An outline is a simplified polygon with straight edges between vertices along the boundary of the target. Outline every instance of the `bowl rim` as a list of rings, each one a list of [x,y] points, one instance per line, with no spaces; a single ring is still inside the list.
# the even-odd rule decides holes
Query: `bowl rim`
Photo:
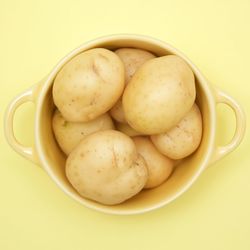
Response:
[[[160,208],[168,204],[187,191],[207,166],[211,157],[214,148],[215,138],[216,116],[215,107],[214,90],[198,68],[184,54],[168,43],[149,36],[134,34],[114,34],[112,35],[102,36],[84,43],[79,46],[70,52],[59,61],[41,84],[37,98],[37,102],[35,116],[35,146],[37,151],[37,155],[42,165],[42,166],[50,177],[63,192],[86,207],[94,210],[108,214],[125,215],[140,214]],[[184,59],[191,67],[194,73],[195,77],[199,79],[199,82],[208,100],[208,104],[210,112],[210,131],[209,138],[210,140],[208,144],[206,154],[199,168],[195,173],[179,192],[177,192],[169,198],[150,206],[143,208],[124,210],[120,210],[113,206],[106,206],[86,199],[69,191],[53,173],[50,165],[45,158],[39,133],[41,125],[40,115],[44,99],[48,91],[51,86],[56,75],[63,65],[72,58],[83,51],[96,47],[98,44],[102,44],[107,42],[118,41],[116,40],[133,41],[135,40],[145,42],[159,46],[166,50],[168,50]]]

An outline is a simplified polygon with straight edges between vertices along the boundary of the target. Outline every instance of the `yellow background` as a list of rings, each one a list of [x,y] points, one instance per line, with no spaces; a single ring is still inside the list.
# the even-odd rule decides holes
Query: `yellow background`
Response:
[[[0,146],[0,250],[7,250],[45,250],[83,249],[90,250],[104,249],[113,250],[191,249],[216,250],[250,250],[250,131],[248,126],[245,138],[239,148],[225,158],[208,169],[204,173],[188,192],[166,207],[146,214],[133,216],[112,216],[92,211],[76,203],[59,190],[43,170],[29,162],[14,152],[5,142],[1,121]],[[66,1],[0,0],[0,113],[2,121],[6,106],[14,96],[38,81],[49,72],[56,63],[67,53],[85,41],[104,35],[116,33],[136,33],[149,35],[170,43],[186,54],[200,69],[212,84],[224,90],[240,102],[249,116],[250,112],[250,0],[212,0],[208,1],[182,0],[132,0],[122,1],[114,0]],[[30,104],[26,104],[16,113],[15,128],[17,136],[24,144],[29,145],[33,139],[33,121],[34,107]],[[223,144],[227,143],[234,131],[235,121],[232,111],[223,105],[218,105],[218,141]]]

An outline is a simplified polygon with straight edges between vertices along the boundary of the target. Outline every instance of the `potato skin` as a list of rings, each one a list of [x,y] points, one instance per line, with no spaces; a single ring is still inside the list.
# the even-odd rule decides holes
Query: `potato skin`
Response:
[[[122,48],[118,49],[114,52],[117,54],[124,64],[125,70],[125,84],[128,84],[135,72],[147,61],[151,59],[156,57],[156,56],[148,51],[140,49],[132,48]]]
[[[200,143],[202,135],[202,117],[198,107],[195,103],[192,108],[178,124],[167,132],[162,134],[156,135],[151,136],[151,140],[159,151],[163,154],[173,159],[181,159],[193,153],[198,147]]]
[[[116,122],[115,125],[116,129],[121,132],[127,135],[128,136],[132,137],[141,135],[143,134],[139,132],[134,130],[133,128],[126,123],[120,123]]]
[[[125,70],[125,85],[128,84],[135,72],[147,61],[153,58],[155,58],[155,55],[145,50],[133,48],[120,48],[115,51],[115,52],[120,58],[124,64]],[[121,97],[118,101],[110,111],[111,116],[117,121],[122,123],[126,123],[126,121],[122,105],[122,101]]]
[[[112,120],[108,114],[108,112],[88,122],[70,122],[66,121],[59,111],[57,109],[54,113],[52,120],[52,126],[54,134],[59,145],[63,152],[68,156],[72,150],[76,147],[83,138],[92,133],[103,130],[107,130],[114,129],[114,125]]]
[[[92,120],[108,111],[117,101],[123,92],[124,86],[124,66],[120,58],[113,52],[109,50],[101,48],[96,48],[81,53],[73,58],[63,66],[55,78],[53,86],[53,98],[55,104],[67,121],[78,122],[86,122]]]
[[[123,98],[123,108],[127,122],[136,130],[144,134],[157,134],[166,132],[172,127],[176,125],[191,108],[195,100],[196,93],[195,88],[195,82],[194,75],[191,69],[184,60],[177,56],[173,55],[169,55],[152,59],[144,63],[134,75],[124,91]]]
[[[66,176],[74,188],[78,191],[81,196],[98,202],[104,204],[111,205],[118,204],[130,198],[138,193],[144,186],[148,178],[148,174],[144,159],[139,155],[137,153],[135,145],[129,137],[120,132],[113,130],[108,130],[104,131],[100,131],[87,136],[81,142],[70,154],[66,162]]]
[[[144,159],[146,163],[146,165],[148,169],[148,179],[146,184],[144,188],[154,188],[160,185],[165,181],[166,181],[171,174],[173,170],[174,165],[174,161],[160,153],[148,137],[147,137],[138,136],[133,138],[133,140],[136,146],[137,151]]]
[[[111,109],[109,112],[109,113],[114,120],[120,123],[122,123],[126,124],[127,122],[125,118],[125,117],[122,104],[122,96]]]

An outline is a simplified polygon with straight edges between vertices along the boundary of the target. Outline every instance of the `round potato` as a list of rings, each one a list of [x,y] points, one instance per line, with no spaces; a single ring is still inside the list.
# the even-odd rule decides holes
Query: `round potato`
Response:
[[[200,111],[197,105],[195,103],[192,108],[180,122],[174,127],[167,132],[162,134],[156,135],[151,136],[151,140],[159,151],[163,154],[173,159],[181,159],[193,153],[198,147],[200,143],[202,135],[202,119]]]
[[[84,52],[76,56],[64,65],[55,78],[53,86],[53,95],[54,103],[67,121],[78,122],[86,122],[92,120],[108,111],[117,101],[123,92],[124,86],[124,66],[120,58],[113,52],[109,50],[101,48],[96,48]]]
[[[94,200],[100,203],[110,205],[118,204],[130,198],[138,193],[144,186],[148,178],[148,174],[144,159],[139,155],[137,153],[135,145],[131,139],[123,133],[113,130],[107,130],[105,131],[100,131],[87,136],[80,143],[70,154],[66,162],[66,175],[72,185],[79,193],[82,196],[89,199]]]
[[[158,186],[164,182],[170,175],[173,171],[174,161],[165,156],[158,151],[154,145],[150,140],[148,137],[134,137],[133,140],[136,146],[137,151],[144,159],[146,163],[146,165],[148,169],[148,179],[144,188],[153,188]]]
[[[191,108],[194,102],[196,96],[194,75],[191,69],[184,60],[177,56],[173,55],[169,55],[152,59],[146,62],[138,69],[125,89],[123,96],[123,108],[127,122],[136,130],[144,134],[157,134],[166,132],[172,127],[176,125]]]
[[[139,132],[134,130],[133,128],[126,123],[120,123],[116,122],[115,125],[116,129],[121,132],[131,137],[142,135],[143,134]]]
[[[69,155],[71,151],[75,148],[84,137],[90,134],[98,131],[114,129],[113,121],[107,113],[100,116],[95,119],[88,122],[70,122],[66,121],[59,111],[56,110],[53,117],[52,122],[53,131],[56,139],[60,147],[65,154]]]
[[[121,59],[124,64],[125,70],[125,84],[128,84],[134,74],[144,63],[150,59],[155,58],[155,55],[147,51],[139,49],[131,48],[120,48],[115,51],[115,52]],[[111,116],[117,121],[119,122],[126,123],[126,120],[124,114],[124,110],[123,112],[121,97],[119,100],[110,111]]]

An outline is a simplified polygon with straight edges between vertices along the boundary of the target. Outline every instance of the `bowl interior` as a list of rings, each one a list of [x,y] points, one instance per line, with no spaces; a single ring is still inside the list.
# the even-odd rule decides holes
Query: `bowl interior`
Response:
[[[52,86],[54,77],[58,69],[68,60],[79,53],[90,48],[97,47],[104,47],[112,50],[122,47],[131,47],[144,49],[152,52],[158,56],[170,54],[177,54],[181,56],[180,53],[167,44],[150,39],[140,38],[136,38],[104,39],[96,40],[82,46],[74,51],[59,64],[43,87],[43,94],[41,94],[40,106],[38,105],[37,113],[39,114],[38,125],[38,143],[40,150],[40,155],[43,166],[52,178],[65,192],[78,201],[86,206],[102,211],[110,213],[127,214],[143,212],[159,207],[173,200],[190,186],[204,168],[207,163],[209,156],[209,149],[213,139],[211,132],[213,128],[211,98],[208,94],[212,91],[206,89],[208,87],[204,80],[193,65],[190,65],[193,69],[196,79],[196,86],[197,96],[196,101],[201,111],[203,119],[203,134],[201,143],[197,151],[187,158],[178,164],[170,178],[163,184],[156,188],[148,190],[144,190],[132,198],[121,204],[113,206],[106,206],[83,198],[76,192],[68,181],[65,175],[65,156],[58,147],[53,134],[51,124],[52,115],[55,108],[52,98]]]

